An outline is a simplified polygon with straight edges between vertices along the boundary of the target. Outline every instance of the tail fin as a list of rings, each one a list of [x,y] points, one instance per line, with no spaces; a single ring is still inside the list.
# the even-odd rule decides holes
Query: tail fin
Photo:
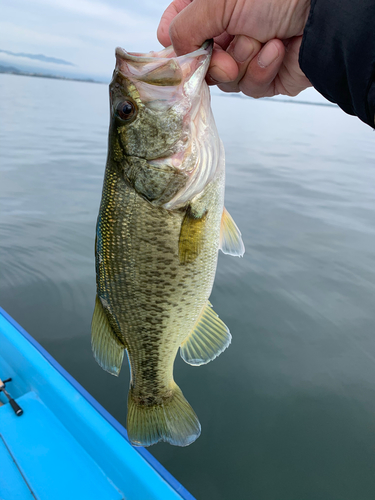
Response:
[[[175,384],[172,398],[163,404],[159,405],[147,406],[139,404],[134,401],[130,389],[128,399],[128,406],[127,429],[129,438],[133,445],[138,446],[149,446],[155,444],[160,441],[164,441],[177,446],[187,446],[196,440],[199,436],[201,431],[201,427],[198,419],[194,411],[184,397],[179,387]]]

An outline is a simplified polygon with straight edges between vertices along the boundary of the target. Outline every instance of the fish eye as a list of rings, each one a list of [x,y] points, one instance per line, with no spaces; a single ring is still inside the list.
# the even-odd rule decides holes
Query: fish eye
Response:
[[[121,102],[117,105],[116,112],[117,116],[123,120],[128,121],[136,117],[137,111],[135,104],[131,101],[130,100],[126,100]]]

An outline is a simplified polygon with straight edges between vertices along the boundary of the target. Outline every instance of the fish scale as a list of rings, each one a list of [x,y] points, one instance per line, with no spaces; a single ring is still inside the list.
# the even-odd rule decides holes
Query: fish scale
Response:
[[[98,295],[108,297],[115,320],[120,326],[122,339],[128,350],[132,371],[132,393],[141,396],[147,394],[152,383],[153,392],[160,393],[173,381],[172,369],[177,350],[192,328],[196,318],[209,296],[216,268],[222,201],[218,195],[212,198],[211,193],[219,193],[215,186],[221,179],[208,186],[206,196],[210,199],[209,207],[210,217],[205,228],[206,239],[212,239],[215,232],[217,245],[204,245],[204,249],[193,264],[181,265],[179,261],[178,244],[184,212],[169,213],[164,209],[156,209],[126,185],[120,177],[114,182],[117,167],[112,167],[114,172],[109,175],[103,191],[104,195],[99,217],[102,222],[98,235],[102,250],[100,254],[109,279],[98,282]],[[157,368],[157,378],[150,380],[142,376],[143,372],[138,363],[148,352],[157,353],[162,352],[161,362]]]

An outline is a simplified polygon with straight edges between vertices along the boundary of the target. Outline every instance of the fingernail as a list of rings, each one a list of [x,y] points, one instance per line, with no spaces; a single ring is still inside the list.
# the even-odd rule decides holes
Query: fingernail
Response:
[[[260,52],[258,58],[258,63],[260,67],[265,68],[267,67],[275,61],[279,56],[279,51],[277,47],[274,43],[268,43]]]
[[[254,45],[251,39],[243,35],[239,35],[234,41],[234,46],[231,47],[231,52],[233,57],[236,61],[240,63],[245,61],[250,58],[254,50]]]
[[[213,66],[207,76],[214,82],[217,83],[225,83],[230,81],[230,79],[226,73],[216,66]]]
[[[206,76],[206,81],[208,85],[217,85],[222,83],[216,80],[217,79],[212,78],[212,76],[208,73]]]

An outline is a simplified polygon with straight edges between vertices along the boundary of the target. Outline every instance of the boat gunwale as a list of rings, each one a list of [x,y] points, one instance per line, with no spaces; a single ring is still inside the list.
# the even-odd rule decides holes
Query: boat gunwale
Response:
[[[11,316],[0,306],[0,314],[38,351],[60,375],[62,375],[99,414],[129,443],[132,448],[138,452],[142,457],[169,485],[173,489],[185,500],[195,500],[195,497],[152,455],[149,451],[142,447],[135,447],[131,444],[125,427],[112,416],[85,388],[56,361],[54,357],[50,354]]]

